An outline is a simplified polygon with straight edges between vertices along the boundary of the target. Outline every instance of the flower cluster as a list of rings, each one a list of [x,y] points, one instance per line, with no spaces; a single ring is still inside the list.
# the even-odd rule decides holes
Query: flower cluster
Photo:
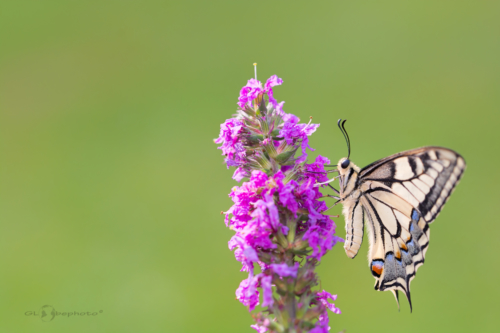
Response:
[[[327,180],[324,166],[330,163],[328,159],[320,156],[311,164],[306,163],[309,136],[318,128],[319,124],[302,124],[296,116],[283,112],[283,102],[277,103],[273,95],[273,87],[282,84],[283,80],[274,75],[264,84],[252,78],[241,90],[236,115],[222,124],[219,137],[213,141],[219,144],[228,167],[237,167],[233,177],[237,181],[248,178],[247,182],[233,188],[229,195],[235,204],[225,213],[225,224],[236,232],[229,242],[229,248],[234,251],[235,257],[242,265],[241,271],[248,273],[248,278],[242,281],[236,291],[237,299],[252,311],[259,305],[268,309],[253,315],[256,324],[251,326],[258,332],[329,332],[327,308],[338,315],[341,311],[327,300],[335,300],[336,296],[324,291],[312,290],[318,283],[318,278],[314,270],[322,258],[341,238],[335,236],[335,224],[329,216],[324,214],[327,208],[317,184]]]
[[[239,109],[235,118],[228,119],[221,125],[220,134],[214,142],[222,145],[218,148],[222,150],[228,168],[232,166],[237,167],[233,177],[237,181],[250,176],[252,170],[261,170],[274,173],[284,166],[290,167],[303,162],[307,159],[306,147],[310,149],[307,138],[318,128],[320,124],[299,124],[299,118],[291,114],[286,114],[283,110],[283,102],[277,103],[273,96],[272,87],[282,84],[282,80],[275,75],[268,79],[263,89],[261,82],[254,79],[249,80],[247,85],[241,89],[238,105]],[[302,155],[296,158],[294,156],[299,147]],[[270,99],[266,107],[265,94]]]

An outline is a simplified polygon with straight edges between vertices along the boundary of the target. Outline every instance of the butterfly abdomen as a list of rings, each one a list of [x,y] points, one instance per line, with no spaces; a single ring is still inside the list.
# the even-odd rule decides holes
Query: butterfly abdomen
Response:
[[[360,201],[353,198],[347,198],[343,203],[343,214],[345,218],[346,222],[345,229],[346,227],[346,237],[344,245],[344,248],[348,257],[353,258],[356,256],[358,252],[363,240],[364,226],[364,214],[362,206],[359,202]]]

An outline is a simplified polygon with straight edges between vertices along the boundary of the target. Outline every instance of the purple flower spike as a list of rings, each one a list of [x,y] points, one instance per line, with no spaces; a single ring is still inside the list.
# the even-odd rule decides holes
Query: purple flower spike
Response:
[[[319,156],[310,164],[305,164],[308,150],[313,151],[309,144],[309,138],[318,128],[320,124],[300,123],[299,117],[283,112],[284,101],[277,103],[272,89],[284,82],[274,74],[264,84],[251,78],[239,93],[237,115],[221,124],[219,137],[213,141],[219,145],[228,168],[235,168],[232,178],[242,184],[232,188],[229,196],[234,204],[224,213],[225,224],[235,233],[227,245],[241,265],[241,270],[249,275],[242,281],[236,291],[236,298],[252,312],[260,303],[263,310],[252,314],[255,322],[251,327],[259,333],[274,333],[288,331],[300,332],[325,333],[329,331],[328,309],[338,314],[340,310],[332,303],[337,297],[324,291],[315,290],[319,278],[315,271],[323,256],[337,243],[344,240],[335,235],[336,226],[330,216],[324,214],[327,208],[317,183],[328,181],[324,167],[331,162],[325,157]]]

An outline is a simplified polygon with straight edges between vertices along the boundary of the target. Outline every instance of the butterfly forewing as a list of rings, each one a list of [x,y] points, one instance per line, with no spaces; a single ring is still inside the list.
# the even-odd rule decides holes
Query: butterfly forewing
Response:
[[[350,204],[346,201],[349,211],[344,210],[347,231],[346,246],[347,253],[351,258],[358,252],[362,239],[363,218],[370,231],[370,239],[369,262],[371,271],[376,280],[375,290],[392,290],[397,299],[397,290],[403,291],[411,304],[410,291],[410,284],[417,270],[424,262],[426,252],[428,248],[430,235],[429,224],[436,218],[453,189],[460,179],[465,168],[465,161],[460,155],[449,149],[437,147],[425,147],[396,154],[376,162],[360,170],[357,188],[362,192],[355,204]]]
[[[449,149],[438,147],[424,147],[396,154],[376,162],[362,169],[359,176],[361,182],[375,180],[388,186],[396,194],[416,208],[428,224],[436,218],[444,204],[461,177],[465,167],[465,161],[460,155]]]

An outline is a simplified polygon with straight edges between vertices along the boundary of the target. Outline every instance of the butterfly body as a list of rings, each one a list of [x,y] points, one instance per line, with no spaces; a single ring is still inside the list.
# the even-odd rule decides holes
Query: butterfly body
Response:
[[[403,291],[407,297],[411,308],[410,284],[415,276],[417,270],[424,262],[429,243],[430,232],[429,225],[434,221],[465,170],[465,161],[459,154],[450,149],[439,147],[424,147],[399,153],[373,163],[362,169],[358,167],[347,158],[342,158],[338,164],[340,190],[339,195],[346,223],[346,236],[344,248],[348,257],[354,258],[358,252],[363,240],[365,223],[369,232],[369,250],[368,257],[370,271],[376,280],[375,289],[380,291],[391,290],[398,300],[398,290]]]

